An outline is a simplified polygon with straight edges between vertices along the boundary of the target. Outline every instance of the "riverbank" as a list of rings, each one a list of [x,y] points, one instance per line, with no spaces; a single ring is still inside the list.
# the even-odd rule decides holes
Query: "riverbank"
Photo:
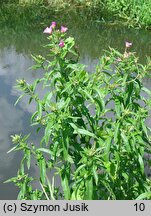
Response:
[[[77,0],[72,1],[68,0],[63,1],[61,0],[56,1],[48,0],[41,0],[37,1],[33,0],[23,0],[13,1],[16,2],[11,4],[9,0],[2,4],[0,10],[0,15],[1,17],[0,24],[2,27],[5,23],[14,29],[16,25],[26,26],[28,28],[36,28],[41,26],[45,26],[48,21],[50,22],[50,18],[55,17],[60,15],[60,18],[64,13],[70,20],[70,14],[76,14],[82,18],[86,23],[88,19],[94,21],[92,22],[100,23],[102,22],[110,25],[117,24],[124,25],[129,27],[151,29],[151,0],[142,0],[138,1],[132,0],[126,1],[128,0],[121,1],[111,0],[105,0],[99,1],[101,0],[91,1],[85,0],[81,1]]]

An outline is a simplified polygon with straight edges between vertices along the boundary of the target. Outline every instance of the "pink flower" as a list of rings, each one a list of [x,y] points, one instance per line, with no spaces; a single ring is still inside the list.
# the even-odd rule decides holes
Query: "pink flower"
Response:
[[[56,26],[56,22],[53,21],[51,24],[50,28],[54,28]]]
[[[127,42],[126,40],[125,44],[126,48],[130,48],[132,45],[132,43],[131,42]]]
[[[59,44],[60,47],[64,47],[64,41],[62,39]]]
[[[61,33],[65,33],[68,29],[67,27],[61,26]]]
[[[47,27],[44,31],[43,33],[51,34],[52,32],[52,28],[50,27],[51,28]]]

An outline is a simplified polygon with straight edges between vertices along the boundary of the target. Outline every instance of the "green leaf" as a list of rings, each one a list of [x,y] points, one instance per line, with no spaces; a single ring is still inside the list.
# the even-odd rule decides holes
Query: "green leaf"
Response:
[[[57,155],[59,151],[58,152],[59,148],[59,142],[57,140],[54,144],[53,152],[54,154],[54,161],[58,160],[57,159]]]
[[[42,116],[42,105],[41,101],[38,101],[38,106],[37,110],[38,108],[38,113],[37,113],[40,120]]]
[[[83,164],[77,168],[75,172],[75,177],[78,175],[79,171],[85,167],[86,165],[87,164]]]
[[[124,132],[125,131],[121,131],[121,137],[125,145],[125,147],[128,153],[132,152],[131,151],[131,148],[127,137]]]
[[[93,98],[88,91],[85,90],[81,88],[79,88],[80,93],[83,94],[84,93],[92,102],[93,103],[94,103],[94,99]]]
[[[99,97],[100,105],[99,105],[102,112],[105,110],[105,103],[103,99],[103,96],[101,92],[101,89],[96,88],[98,87],[93,87],[94,90],[98,93]]]
[[[33,91],[35,91],[37,85],[40,81],[40,79],[36,79],[33,84]]]
[[[103,157],[106,162],[109,161],[109,156],[110,158],[111,149],[110,151],[112,141],[112,137],[107,137],[105,143],[104,141],[105,145],[105,151]]]
[[[74,71],[81,71],[85,69],[85,65],[81,64],[68,64],[67,67],[68,68],[72,69]]]
[[[68,175],[69,174],[65,173],[69,171],[64,169],[61,171],[61,180],[62,186],[64,193],[65,199],[68,200],[70,199],[70,191],[69,182]]]
[[[72,84],[71,82],[67,82],[66,84],[65,82],[65,86],[62,92],[60,93],[63,94],[65,92],[70,92]]]
[[[50,119],[48,124],[47,125],[45,129],[45,133],[44,138],[47,145],[49,142],[50,137],[52,130],[52,128],[54,124],[54,122]]]
[[[74,164],[74,161],[72,157],[68,154],[67,159],[68,162],[72,164]]]
[[[117,143],[118,143],[120,131],[120,124],[122,123],[119,122],[115,124],[115,129],[114,138],[114,142]]]
[[[109,197],[106,199],[110,199],[109,198],[113,200],[116,200],[116,195],[115,194],[117,193],[114,193],[113,189],[109,183],[104,179],[101,180],[102,183],[108,191],[109,193]]]
[[[89,176],[85,181],[85,194],[84,199],[87,200],[93,200],[93,180],[92,176]]]
[[[83,186],[83,178],[78,179],[76,182],[75,180],[75,184],[74,191],[73,191],[71,199],[74,200],[83,200],[83,197],[84,199],[82,192],[81,194],[81,189],[80,191],[82,184]]]
[[[15,104],[15,107],[21,99],[21,98],[25,96],[25,94],[24,94],[20,96],[19,97],[16,101]]]
[[[17,177],[13,177],[5,181],[4,182],[4,183],[8,183],[12,182],[16,183],[17,181]]]
[[[34,113],[33,114],[31,118],[31,123],[35,121],[37,114],[38,116],[38,111],[37,111]]]
[[[96,167],[93,166],[93,174],[96,185],[98,185],[98,180],[99,180],[97,171]]]
[[[121,104],[119,99],[117,98],[114,99],[115,105],[115,109],[117,117],[120,118],[121,110]]]
[[[52,90],[51,92],[49,92],[45,95],[44,99],[45,103],[46,106],[50,107],[50,105],[51,99],[53,95],[53,94]]]
[[[10,149],[7,153],[9,153],[13,151],[18,150],[17,148],[19,147],[19,144]]]
[[[95,134],[90,132],[87,130],[78,128],[74,123],[68,123],[74,128],[74,132],[72,133],[77,134],[86,135],[91,137],[95,137],[96,139],[96,135]]]
[[[114,178],[116,170],[116,166],[118,165],[115,165],[112,161],[110,164],[110,175]]]
[[[148,140],[149,136],[148,138],[148,133],[147,128],[143,120],[142,119],[141,123],[143,131],[145,134]]]
[[[144,176],[144,164],[142,156],[139,154],[139,158],[138,158],[141,170],[141,172]]]
[[[46,182],[46,163],[44,158],[43,157],[39,159],[39,163],[40,175],[41,182],[44,186]]]
[[[99,109],[97,109],[97,113],[98,113],[98,115],[101,115],[102,110],[103,111],[103,106],[102,104],[101,101],[96,98],[93,99],[97,102],[98,105],[99,105]],[[100,111],[98,112],[98,111]],[[99,110],[100,109],[100,110]]]
[[[47,154],[51,155],[51,151],[49,149],[43,148],[39,148],[36,150],[42,151],[40,152],[49,153]]]
[[[86,135],[91,137],[95,137],[96,139],[96,135],[95,134],[88,131],[89,130],[82,129],[78,129],[78,133],[84,135]]]
[[[134,83],[132,82],[130,83],[129,84],[127,87],[127,89],[126,94],[127,92],[125,99],[124,97],[125,104],[127,107],[129,103],[130,105],[131,101],[134,87]]]
[[[30,97],[28,104],[29,103],[30,104],[32,102],[33,98],[34,97]]]
[[[28,149],[25,151],[27,163],[27,168],[30,169],[30,159],[31,153],[29,149]]]
[[[144,193],[143,193],[136,198],[136,200],[142,200],[146,198],[149,199],[151,199],[151,192],[146,192]]]

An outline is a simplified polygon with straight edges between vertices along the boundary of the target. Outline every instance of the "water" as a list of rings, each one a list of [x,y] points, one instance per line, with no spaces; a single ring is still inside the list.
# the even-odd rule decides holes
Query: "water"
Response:
[[[17,133],[18,134],[22,133],[27,134],[31,132],[31,139],[38,143],[40,138],[34,134],[34,129],[29,126],[30,117],[35,108],[34,103],[29,106],[25,97],[16,107],[14,104],[19,94],[14,87],[16,79],[24,78],[28,81],[31,82],[37,77],[41,76],[42,71],[29,71],[28,69],[33,63],[31,58],[31,54],[43,54],[42,45],[47,42],[46,35],[42,34],[43,28],[35,31],[28,32],[23,29],[18,31],[11,30],[5,26],[5,29],[0,29],[0,107],[0,183],[0,199],[16,199],[18,191],[16,187],[12,184],[3,184],[4,181],[11,177],[15,176],[21,159],[21,153],[12,153],[8,154],[6,153],[12,146],[10,135]],[[108,49],[109,46],[124,51],[124,44],[126,40],[134,43],[133,44],[132,51],[137,52],[141,62],[144,64],[146,55],[151,56],[151,31],[129,29],[92,23],[86,23],[77,18],[63,24],[68,26],[69,30],[69,34],[75,37],[78,48],[81,54],[81,62],[87,65],[87,69],[92,72],[93,72],[96,63],[103,53],[104,49]],[[150,79],[145,80],[146,85],[150,88]],[[37,173],[34,168],[31,173]],[[150,120],[148,120],[149,124]]]

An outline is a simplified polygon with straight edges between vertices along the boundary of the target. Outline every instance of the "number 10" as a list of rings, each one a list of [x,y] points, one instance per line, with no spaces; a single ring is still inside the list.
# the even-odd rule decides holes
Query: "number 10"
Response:
[[[145,209],[145,204],[143,203],[135,203],[134,206],[136,207],[136,211],[144,211]]]

